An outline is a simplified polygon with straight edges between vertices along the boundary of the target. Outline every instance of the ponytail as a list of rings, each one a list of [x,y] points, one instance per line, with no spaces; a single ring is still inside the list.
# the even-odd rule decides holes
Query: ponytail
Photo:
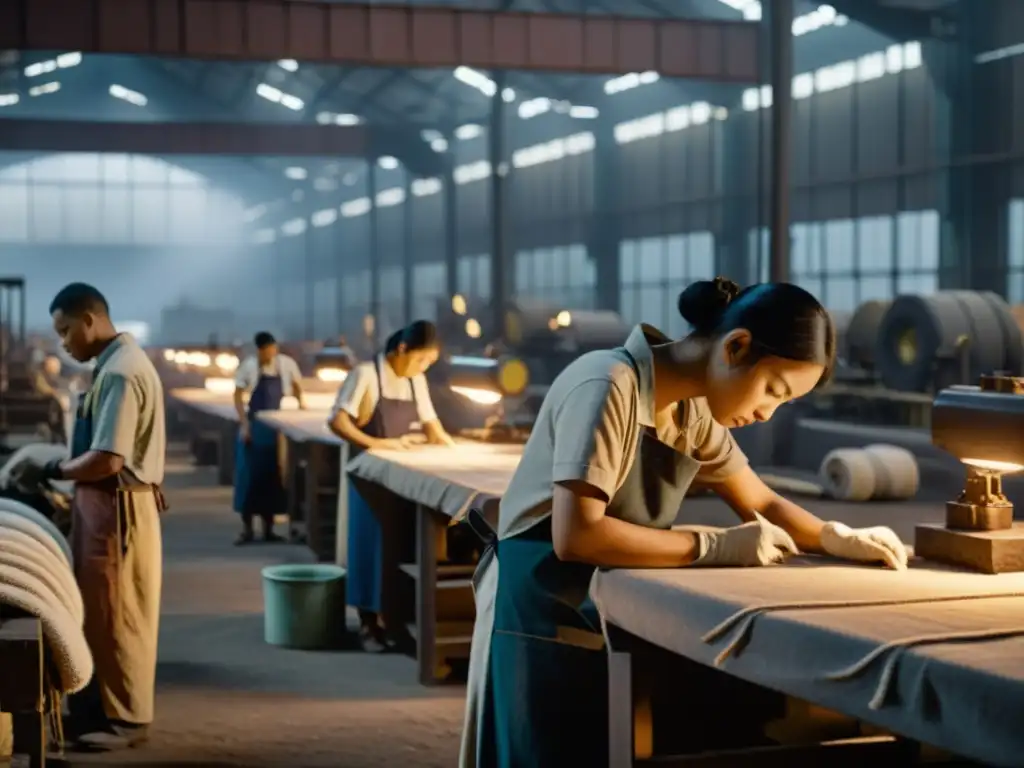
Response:
[[[386,340],[384,350],[385,354],[391,354],[397,352],[400,346],[404,345],[405,351],[414,351],[441,346],[436,326],[432,322],[425,320],[417,320],[392,334]]]

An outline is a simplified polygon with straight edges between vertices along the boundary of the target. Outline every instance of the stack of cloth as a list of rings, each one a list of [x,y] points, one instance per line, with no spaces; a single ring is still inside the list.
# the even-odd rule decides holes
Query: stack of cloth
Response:
[[[27,505],[9,498],[0,498],[0,608],[8,606],[40,620],[56,679],[49,682],[59,693],[76,693],[84,688],[93,675],[93,660],[83,633],[84,609],[80,591],[75,581],[70,547],[67,540],[50,520]]]

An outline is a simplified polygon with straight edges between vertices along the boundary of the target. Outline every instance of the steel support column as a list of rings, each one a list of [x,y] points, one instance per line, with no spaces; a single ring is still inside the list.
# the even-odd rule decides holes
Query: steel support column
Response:
[[[753,250],[748,253],[749,233],[758,227],[760,195],[757,185],[758,147],[749,140],[751,120],[761,119],[759,114],[742,112],[742,103],[738,101],[729,106],[730,116],[728,120],[717,124],[719,147],[722,198],[723,202],[719,227],[715,239],[715,265],[717,273],[731,278],[742,284],[761,281],[763,273],[761,265],[766,254],[760,253],[760,237],[755,241]]]
[[[780,282],[789,280],[790,208],[791,128],[792,105],[793,49],[792,27],[794,16],[794,0],[774,0],[765,6],[769,31],[770,83],[772,89],[770,182],[769,189],[770,263],[769,276],[771,281]]]
[[[367,245],[370,276],[370,307],[369,314],[373,321],[372,331],[369,335],[369,342],[376,353],[380,336],[380,309],[381,305],[380,294],[381,286],[378,219],[377,192],[377,163],[371,159],[368,163],[366,179],[367,196],[371,202],[367,215]]]
[[[619,166],[621,154],[614,138],[614,125],[612,121],[602,116],[594,128],[595,144],[593,155],[593,209],[590,216],[587,241],[588,256],[594,264],[596,276],[596,309],[620,311],[621,289],[619,257],[621,233]]]
[[[986,290],[1005,293],[1008,237],[1007,207],[1011,194],[1012,173],[997,163],[972,164],[968,158],[1004,153],[1012,143],[1013,103],[998,94],[986,65],[975,65],[975,56],[983,47],[979,40],[979,20],[974,5],[962,1],[957,40],[949,42],[931,42],[926,45],[925,60],[939,92],[937,115],[938,142],[948,161],[939,208],[942,218],[940,269],[940,288]]]
[[[757,80],[757,24],[749,22],[716,20],[620,18],[609,16],[575,16],[413,5],[384,6],[367,1],[338,3],[325,0],[89,0],[5,0],[0,5],[0,49],[29,50],[77,50],[88,53],[135,54],[244,61],[272,61],[286,58],[343,65],[391,66],[401,68],[450,68],[463,65],[484,69],[537,70],[616,75],[653,69],[664,76],[751,83]]]
[[[414,270],[417,259],[415,248],[415,219],[414,214],[415,208],[412,187],[413,175],[405,168],[404,179],[404,185],[405,203],[402,207],[403,227],[402,269],[403,289],[403,310],[404,324],[408,324],[415,320],[414,313]]]
[[[443,185],[444,233],[445,248],[444,252],[445,270],[446,300],[450,302],[453,296],[458,293],[459,224],[457,187],[454,177],[455,161],[454,156],[455,136],[447,136],[448,148],[442,155],[444,163]]]
[[[506,202],[506,181],[504,164],[506,159],[506,110],[502,95],[506,78],[504,72],[499,71],[492,74],[496,87],[491,99],[491,112],[488,127],[488,157],[491,169],[490,182],[491,256],[490,289],[490,300],[494,315],[494,329],[505,328],[505,316],[506,304],[511,294],[508,279],[511,273],[508,249],[508,212]]]

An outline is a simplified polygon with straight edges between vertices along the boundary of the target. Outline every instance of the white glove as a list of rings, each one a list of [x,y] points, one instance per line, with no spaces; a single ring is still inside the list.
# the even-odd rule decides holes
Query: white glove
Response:
[[[780,562],[788,555],[798,554],[798,549],[789,534],[781,528],[771,523],[755,511],[755,521],[714,532],[698,532],[699,546],[699,556],[693,561],[692,566],[765,566]]]
[[[825,524],[821,534],[821,544],[826,553],[839,558],[863,562],[880,562],[895,570],[906,570],[908,561],[908,550],[897,535],[889,528],[880,526],[860,529],[852,529],[841,522],[830,522]]]

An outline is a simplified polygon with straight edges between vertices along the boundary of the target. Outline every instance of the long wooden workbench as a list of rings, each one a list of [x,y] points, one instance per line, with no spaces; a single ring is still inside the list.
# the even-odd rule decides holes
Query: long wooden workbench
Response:
[[[1019,714],[1024,706],[1024,597],[966,599],[927,604],[765,611],[763,616],[706,643],[701,636],[737,611],[766,604],[820,601],[901,600],[997,593],[1024,594],[1024,574],[993,577],[966,573],[916,560],[910,571],[901,573],[818,558],[800,558],[780,567],[757,569],[612,570],[597,576],[592,593],[607,621],[611,643],[610,679],[613,767],[633,765],[680,746],[660,731],[651,724],[678,714],[679,702],[688,701],[689,715],[746,711],[778,718],[795,711],[829,710],[828,727],[846,737],[862,722],[968,758],[998,765],[1022,765],[1024,738]],[[456,519],[472,502],[499,497],[507,487],[519,448],[474,446],[455,454],[439,449],[401,453],[367,453],[349,465],[349,470],[419,503],[442,511],[442,518],[420,515],[418,520]],[[906,741],[876,734],[858,740],[802,746],[798,751],[750,751],[741,760],[734,752],[719,757],[683,758],[665,765],[754,765],[783,760],[786,765],[863,764],[870,759],[908,755]],[[969,642],[926,642],[896,651],[899,662],[892,686],[884,686],[886,658],[845,680],[820,681],[887,643],[954,631],[974,631],[1004,629],[1010,637]],[[880,512],[861,505],[835,505],[828,511],[854,525],[876,523]],[[435,659],[429,647],[419,655],[421,678],[427,683]],[[716,665],[715,659],[738,633],[737,651]],[[420,616],[429,611],[430,589],[420,589]],[[667,673],[666,656],[685,671],[682,678]],[[429,550],[421,552],[420,579],[429,568]],[[907,507],[917,517],[930,515],[930,508]],[[868,705],[876,692],[881,697],[876,709]],[[724,702],[711,707],[703,695]],[[759,727],[760,746],[764,744],[764,729]],[[902,516],[892,504],[889,515]],[[848,719],[838,724],[836,712]],[[784,738],[769,728],[776,741]]]

